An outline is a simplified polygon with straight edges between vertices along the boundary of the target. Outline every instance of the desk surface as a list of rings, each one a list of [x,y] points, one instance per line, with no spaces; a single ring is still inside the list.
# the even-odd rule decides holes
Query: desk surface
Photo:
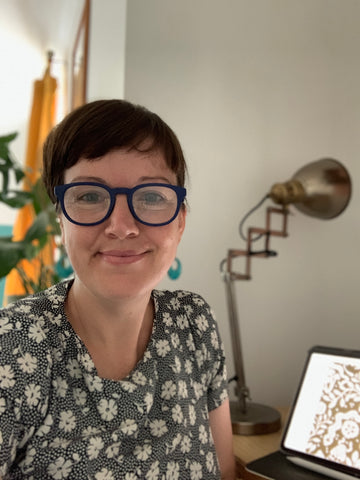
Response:
[[[281,414],[282,427],[278,432],[261,435],[251,435],[247,436],[243,435],[233,435],[233,444],[234,452],[237,464],[237,471],[239,478],[250,480],[256,480],[260,477],[245,471],[245,466],[250,462],[277,450],[279,448],[280,444],[282,429],[286,420],[288,412],[288,407],[276,408]]]

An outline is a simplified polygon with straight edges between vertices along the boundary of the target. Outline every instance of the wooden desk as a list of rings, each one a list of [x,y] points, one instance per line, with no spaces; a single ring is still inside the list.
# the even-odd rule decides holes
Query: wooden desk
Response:
[[[238,478],[246,480],[258,480],[260,477],[249,472],[246,472],[245,467],[248,463],[275,451],[279,448],[280,444],[282,429],[286,421],[288,411],[288,407],[276,408],[281,414],[282,427],[278,432],[261,435],[252,435],[248,436],[240,435],[233,435],[233,445],[236,461]]]

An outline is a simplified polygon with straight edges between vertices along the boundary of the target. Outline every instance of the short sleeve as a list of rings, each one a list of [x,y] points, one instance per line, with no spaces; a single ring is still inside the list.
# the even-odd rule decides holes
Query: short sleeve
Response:
[[[201,372],[201,383],[207,387],[207,396],[208,410],[210,411],[220,406],[228,397],[228,388],[226,362],[225,354],[223,345],[214,313],[209,305],[200,295],[192,294],[192,327],[196,350],[195,354],[196,358],[196,362]]]
[[[212,320],[212,326],[210,330],[210,336],[209,340],[211,345],[211,348],[214,353],[214,359],[211,371],[211,380],[208,389],[208,410],[210,411],[220,406],[228,397],[228,384],[226,362],[224,348],[213,312],[210,309],[210,313]]]
[[[8,308],[0,311],[0,476],[6,474],[28,440],[34,433],[38,426],[42,424],[47,411],[51,359],[50,354],[46,346],[46,333],[41,324],[30,320],[31,315],[24,316],[24,312],[17,312],[13,309]]]

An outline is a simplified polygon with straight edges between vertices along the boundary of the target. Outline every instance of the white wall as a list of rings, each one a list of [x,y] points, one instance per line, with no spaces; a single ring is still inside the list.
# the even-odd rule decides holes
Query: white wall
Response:
[[[178,255],[183,264],[183,274],[178,281],[164,281],[162,287],[196,290],[203,294],[215,310],[226,347],[230,376],[233,371],[224,287],[218,267],[228,248],[245,248],[238,234],[238,222],[247,211],[261,199],[273,183],[287,180],[300,166],[324,156],[337,157],[350,171],[353,182],[353,193],[350,206],[339,218],[329,221],[314,220],[295,211],[289,222],[289,238],[272,240],[272,247],[280,253],[277,258],[252,260],[253,280],[236,283],[247,382],[255,402],[286,406],[291,400],[308,348],[316,343],[360,348],[359,299],[359,236],[360,122],[360,64],[358,60],[360,12],[359,0],[210,0],[131,0],[128,4],[126,54],[125,97],[156,111],[174,128],[183,144],[190,171],[188,224]],[[248,222],[254,226],[264,226],[265,212],[265,207]]]
[[[16,140],[10,144],[10,148],[19,163],[24,163],[28,138],[28,130],[32,104],[34,81],[43,78],[47,64],[47,51],[52,50],[54,54],[52,62],[51,73],[57,80],[58,89],[57,116],[59,121],[67,110],[67,103],[64,98],[68,88],[66,76],[70,62],[70,56],[83,6],[84,0],[61,0],[61,4],[56,0],[0,0],[0,58],[1,64],[0,87],[0,136],[15,131],[19,133]],[[0,223],[12,225],[16,216],[16,211],[6,207],[0,203]]]
[[[1,0],[0,31],[0,56],[1,64],[0,87],[0,105],[1,109],[0,122],[0,136],[17,131],[19,136],[11,145],[13,154],[19,162],[23,162],[27,137],[27,129],[31,106],[33,83],[34,79],[42,75],[46,57],[40,47],[38,38],[34,38],[29,32],[26,25],[26,19],[21,11],[17,0]],[[0,204],[0,224],[10,225],[14,222],[15,211]]]
[[[89,60],[87,93],[88,101],[104,98],[123,98],[124,92],[125,47],[126,29],[126,0],[91,0],[90,19]]]

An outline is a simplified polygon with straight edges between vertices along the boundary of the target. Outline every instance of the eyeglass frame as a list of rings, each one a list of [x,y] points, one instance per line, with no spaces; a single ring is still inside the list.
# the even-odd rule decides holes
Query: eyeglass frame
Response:
[[[60,203],[61,209],[66,218],[72,223],[81,226],[93,226],[101,224],[108,219],[111,215],[115,206],[116,200],[116,196],[123,194],[127,196],[127,204],[132,215],[136,220],[145,225],[157,227],[167,225],[171,223],[176,218],[185,199],[187,192],[185,187],[170,184],[160,183],[150,183],[140,184],[131,188],[120,187],[112,188],[105,184],[94,182],[76,182],[54,186],[54,193],[57,199],[57,203]],[[91,223],[83,223],[73,220],[67,213],[64,203],[65,194],[68,189],[75,186],[81,186],[83,185],[95,186],[103,188],[110,194],[110,202],[107,214],[99,221]],[[158,187],[156,186],[166,187],[171,189],[176,193],[177,199],[177,208],[170,220],[157,224],[146,222],[140,219],[133,208],[132,201],[133,194],[138,190],[145,187]]]

